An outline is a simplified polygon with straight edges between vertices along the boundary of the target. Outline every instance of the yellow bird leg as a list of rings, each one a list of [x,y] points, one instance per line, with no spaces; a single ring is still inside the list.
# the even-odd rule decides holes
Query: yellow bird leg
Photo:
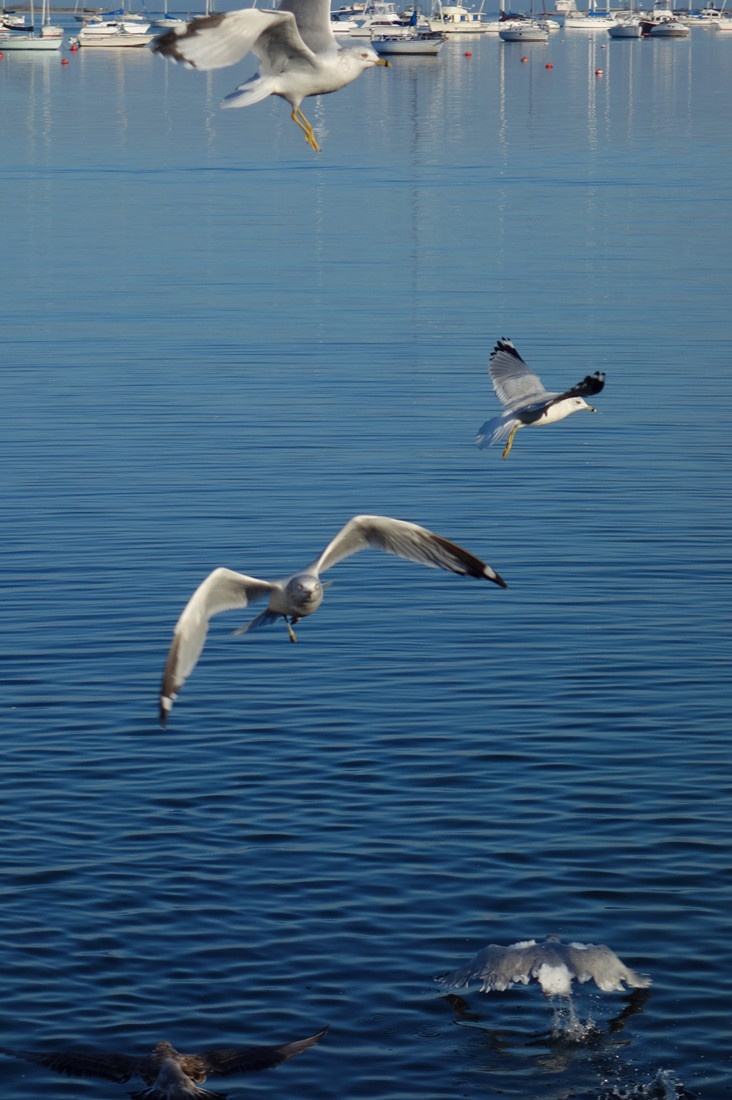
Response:
[[[297,638],[293,630],[289,620],[286,620],[290,641],[293,643],[297,643]]]
[[[303,130],[306,140],[314,151],[320,151],[320,147],[316,139],[312,126],[299,108],[292,110],[291,116],[292,120]]]
[[[508,457],[512,447],[515,435],[520,425],[516,424],[511,430],[502,454],[504,461]]]

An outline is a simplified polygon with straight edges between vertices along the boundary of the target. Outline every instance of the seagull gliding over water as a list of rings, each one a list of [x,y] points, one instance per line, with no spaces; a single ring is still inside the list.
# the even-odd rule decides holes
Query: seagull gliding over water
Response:
[[[508,411],[482,424],[475,442],[482,449],[506,439],[503,455],[504,460],[509,455],[516,432],[521,428],[547,425],[557,422],[582,409],[594,412],[598,411],[583,399],[598,394],[605,385],[605,373],[599,371],[585,377],[580,383],[563,393],[547,392],[540,379],[525,363],[510,340],[504,339],[497,342],[490,358],[489,369],[495,393]]]
[[[329,0],[282,0],[277,10],[250,8],[202,17],[158,37],[150,44],[153,51],[171,59],[205,71],[231,66],[252,50],[259,61],[259,71],[223,100],[222,107],[246,107],[273,95],[286,99],[292,107],[291,119],[303,130],[308,144],[317,152],[320,148],[311,125],[300,109],[304,98],[338,91],[352,82],[368,68],[378,65],[389,67],[389,62],[380,58],[369,44],[345,49],[339,46],[331,29]]]
[[[163,677],[160,701],[160,721],[164,726],[179,690],[196,665],[205,642],[209,621],[215,614],[245,607],[268,596],[268,607],[237,633],[241,634],[284,618],[291,642],[297,641],[292,626],[318,609],[323,599],[324,586],[319,575],[351,555],[368,548],[378,549],[423,565],[491,581],[504,588],[506,583],[495,570],[458,545],[413,523],[376,515],[359,515],[350,520],[312,563],[283,581],[266,581],[232,571],[226,568],[217,568],[195,590],[177,622]]]

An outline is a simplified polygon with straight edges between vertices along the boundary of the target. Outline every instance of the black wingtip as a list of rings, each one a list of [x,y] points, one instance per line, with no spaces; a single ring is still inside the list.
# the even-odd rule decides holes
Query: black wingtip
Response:
[[[511,355],[522,363],[524,362],[512,341],[507,338],[502,338],[497,341],[491,354],[491,359],[497,354],[501,352]]]

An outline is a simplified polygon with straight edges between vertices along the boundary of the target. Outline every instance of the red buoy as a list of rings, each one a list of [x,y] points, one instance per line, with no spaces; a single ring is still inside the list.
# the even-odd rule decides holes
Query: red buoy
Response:
[[[520,60],[521,60],[522,63],[527,63],[528,61],[528,57],[526,56],[522,56]]]
[[[547,63],[545,66],[546,69],[549,70],[553,69],[553,64],[551,63]]]
[[[70,46],[70,50],[73,51],[78,51],[78,44],[73,44]]]
[[[61,62],[62,65],[68,65],[69,63],[68,59],[67,58],[63,58]]]
[[[469,58],[472,57],[472,52],[470,51],[466,51],[465,53],[465,57]]]
[[[600,68],[599,68],[595,70],[595,75],[597,76],[601,76],[604,74],[604,70]]]

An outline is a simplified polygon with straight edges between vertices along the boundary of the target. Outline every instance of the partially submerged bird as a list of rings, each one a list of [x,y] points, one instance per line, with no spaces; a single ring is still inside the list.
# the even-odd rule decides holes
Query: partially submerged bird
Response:
[[[268,607],[236,634],[241,634],[284,618],[291,642],[297,641],[292,626],[318,609],[323,599],[323,586],[319,575],[344,559],[369,547],[387,552],[423,565],[491,581],[504,588],[506,584],[496,571],[469,552],[456,544],[415,524],[383,516],[360,515],[351,519],[313,562],[287,579],[280,581],[265,581],[224,568],[215,569],[194,592],[177,622],[163,677],[160,702],[160,721],[164,725],[179,690],[196,665],[205,642],[209,621],[214,615],[230,610],[244,608],[258,600],[268,596]]]
[[[578,411],[585,410],[596,412],[583,398],[598,394],[605,385],[605,373],[599,371],[587,376],[577,385],[562,393],[547,392],[540,379],[525,363],[510,340],[502,339],[497,342],[489,360],[489,370],[495,393],[507,411],[483,424],[479,430],[476,442],[481,449],[506,440],[503,455],[504,460],[509,455],[516,432],[521,428],[545,425],[555,423]]]
[[[300,109],[303,98],[339,91],[372,66],[389,66],[389,62],[380,58],[370,45],[365,45],[344,49],[339,46],[331,28],[329,0],[282,0],[277,10],[264,10],[255,7],[202,17],[157,37],[150,45],[153,51],[171,59],[205,71],[231,66],[252,50],[259,62],[259,71],[223,100],[222,107],[246,107],[273,95],[286,99],[292,107],[291,119],[303,130],[308,144],[317,152],[320,148],[311,125]]]
[[[603,992],[624,991],[623,983],[632,988],[645,988],[651,984],[650,979],[627,967],[611,949],[603,945],[560,942],[556,936],[549,936],[539,944],[534,940],[520,941],[507,947],[491,944],[479,951],[465,966],[439,976],[434,979],[447,988],[454,989],[478,983],[481,992],[504,991],[514,984],[528,984],[532,978],[539,983],[544,994],[570,996],[573,978],[582,983],[592,980]]]
[[[318,1042],[329,1029],[325,1028],[311,1037],[277,1046],[257,1046],[211,1049],[195,1054],[182,1054],[166,1041],[159,1042],[148,1055],[137,1058],[117,1053],[63,1051],[48,1053],[0,1049],[4,1053],[70,1076],[97,1077],[124,1084],[137,1075],[146,1083],[146,1088],[130,1093],[134,1100],[224,1100],[227,1094],[198,1087],[211,1075],[226,1075],[270,1069],[301,1053]]]

